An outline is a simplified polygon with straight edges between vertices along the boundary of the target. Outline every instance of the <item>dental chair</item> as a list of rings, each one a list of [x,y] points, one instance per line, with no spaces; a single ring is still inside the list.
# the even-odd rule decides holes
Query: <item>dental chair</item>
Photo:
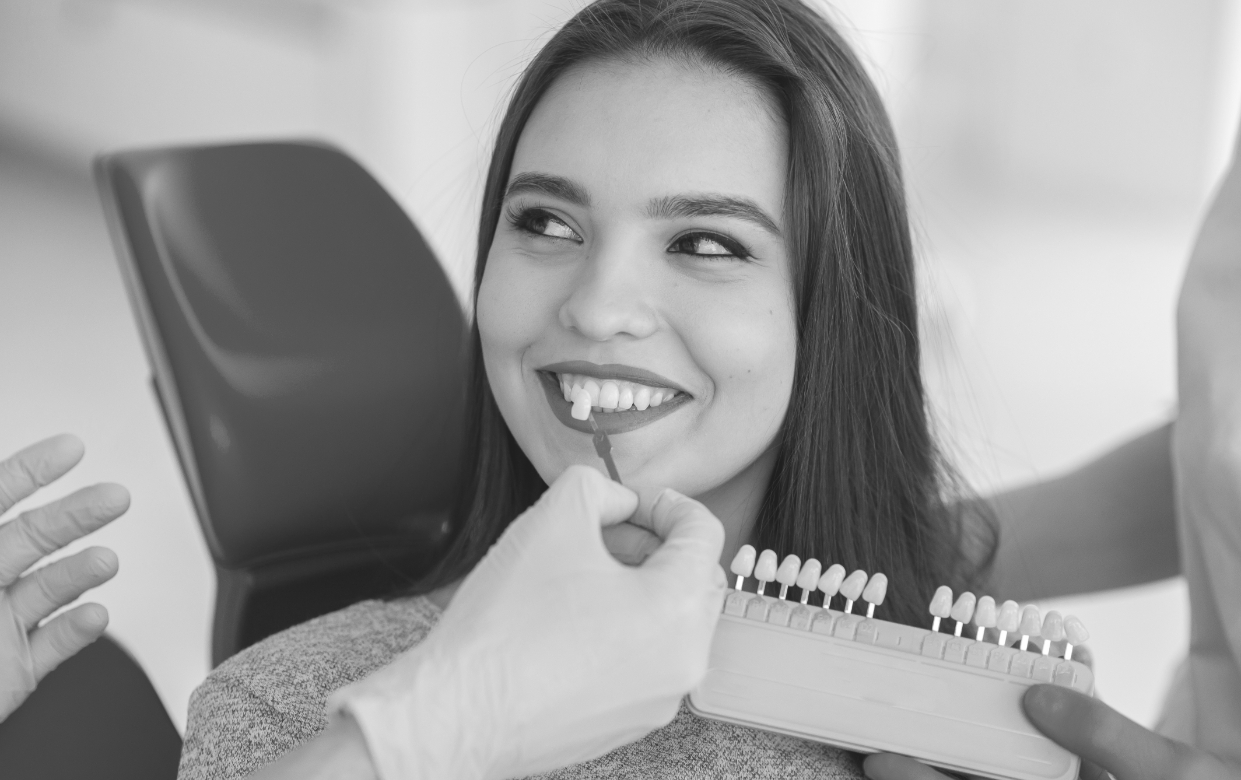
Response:
[[[114,244],[152,371],[152,383],[215,566],[217,589],[212,636],[213,665],[274,632],[363,599],[381,596],[410,585],[436,561],[451,532],[447,512],[456,485],[463,396],[465,318],[441,267],[407,215],[369,174],[339,150],[317,142],[163,148],[112,154],[96,159],[95,174]]]

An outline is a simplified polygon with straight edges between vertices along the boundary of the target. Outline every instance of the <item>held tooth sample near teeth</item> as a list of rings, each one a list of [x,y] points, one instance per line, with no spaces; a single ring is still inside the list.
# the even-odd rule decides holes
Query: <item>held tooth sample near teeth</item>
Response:
[[[1044,617],[1040,633],[1044,641],[1042,649],[1042,655],[1049,655],[1051,644],[1064,639],[1065,635],[1062,616],[1057,610],[1049,610]]]
[[[1067,643],[1064,658],[1066,660],[1071,660],[1074,645],[1083,645],[1089,638],[1089,634],[1081,620],[1075,616],[1071,615],[1064,618],[1063,627]]]
[[[737,576],[735,590],[741,590],[745,579],[753,574],[756,561],[756,551],[753,546],[746,544],[739,549],[732,562],[730,568],[731,572]]]
[[[876,573],[871,577],[861,595],[862,600],[867,601],[867,618],[874,618],[875,607],[881,606],[886,596],[888,581],[886,575],[881,573]]]
[[[1042,622],[1039,610],[1036,605],[1027,605],[1022,609],[1018,631],[1022,636],[1020,648],[1023,652],[1028,649],[1029,637],[1037,635],[1040,631]]]
[[[585,421],[589,417],[591,410],[591,406],[589,394],[582,388],[578,387],[573,390],[572,400],[573,406],[571,412],[572,417],[580,421]]]
[[[976,640],[980,642],[984,639],[985,629],[995,627],[997,623],[996,603],[991,596],[983,596],[978,600],[973,619],[977,629]]]
[[[1006,642],[1008,633],[1017,631],[1020,619],[1020,608],[1016,601],[1007,600],[1000,606],[996,626],[1000,632],[998,644],[1007,646]]]
[[[799,557],[795,555],[788,555],[783,561],[776,572],[775,579],[780,585],[779,598],[783,600],[787,597],[788,589],[796,582],[801,566],[801,562]]]
[[[821,572],[821,564],[817,559],[811,558],[804,562],[796,580],[795,584],[801,591],[801,595],[800,604],[807,605],[811,592],[817,587]]]
[[[764,590],[767,583],[775,580],[777,569],[777,557],[774,551],[767,549],[759,555],[754,572],[754,576],[758,582],[757,592],[759,596],[764,595]]]
[[[825,610],[829,607],[831,598],[838,594],[845,577],[845,569],[839,564],[834,564],[825,571],[818,582],[818,589],[824,593],[824,597],[823,606]]]
[[[840,587],[840,594],[846,598],[845,612],[850,614],[854,602],[860,599],[868,578],[866,572],[859,570],[854,570],[842,583]]]
[[[591,407],[603,411],[627,411],[631,409],[645,410],[649,407],[656,407],[678,396],[681,392],[670,388],[656,388],[625,380],[597,378],[583,375],[559,374],[558,381],[566,401],[573,402],[575,391],[580,388],[589,394]]]
[[[933,632],[938,632],[942,618],[948,618],[953,604],[953,594],[951,588],[947,586],[939,586],[934,595],[929,607],[929,612],[934,617],[932,629]]]
[[[976,604],[976,598],[973,593],[968,591],[960,594],[953,606],[949,615],[956,623],[954,631],[954,636],[960,637],[965,624],[969,623],[973,616]]]

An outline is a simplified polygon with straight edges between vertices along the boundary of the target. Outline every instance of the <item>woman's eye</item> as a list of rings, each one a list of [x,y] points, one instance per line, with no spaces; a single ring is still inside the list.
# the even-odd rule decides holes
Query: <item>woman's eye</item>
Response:
[[[575,231],[564,222],[549,212],[539,209],[529,209],[514,215],[510,213],[510,220],[515,227],[525,232],[544,237],[569,240],[580,243],[581,239]]]
[[[709,257],[734,257],[740,259],[746,259],[751,256],[736,242],[717,234],[699,233],[691,233],[676,239],[669,248],[669,252]]]

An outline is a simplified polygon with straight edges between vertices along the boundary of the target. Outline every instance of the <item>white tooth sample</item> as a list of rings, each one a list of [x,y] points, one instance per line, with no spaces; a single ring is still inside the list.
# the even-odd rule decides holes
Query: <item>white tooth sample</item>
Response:
[[[886,575],[879,573],[875,573],[869,580],[861,595],[862,600],[867,601],[867,617],[870,618],[874,616],[874,611],[876,607],[881,605],[886,597],[886,593],[888,582]]]
[[[844,579],[846,574],[845,569],[839,564],[833,564],[822,575],[818,583],[818,589],[824,593],[824,600],[823,604],[824,608],[828,607],[831,598],[837,594]]]
[[[655,390],[651,392],[650,401],[650,407],[658,407],[664,399],[664,392],[660,390]]]
[[[846,598],[845,612],[850,613],[854,601],[859,600],[867,582],[867,573],[861,570],[854,570],[842,583],[840,587],[840,594]]]
[[[755,567],[756,557],[756,551],[753,546],[746,544],[739,549],[732,562],[730,568],[731,572],[737,576],[736,585],[736,590],[741,590],[744,579],[752,575]]]
[[[606,410],[613,410],[617,408],[619,399],[619,387],[614,381],[605,381],[600,388],[599,399],[599,405]]]
[[[570,380],[570,387],[569,400],[573,402],[577,393],[580,391],[584,391],[583,384],[583,380],[579,377],[570,375],[569,382]]]
[[[590,400],[590,405],[593,407],[599,406],[599,400],[600,388],[599,384],[592,379],[586,379],[583,383],[583,389],[589,394]]]
[[[777,569],[777,557],[773,550],[767,549],[759,555],[754,572],[754,577],[759,581],[758,590],[759,595],[763,594],[766,583],[774,581]]]
[[[1063,628],[1068,642],[1074,645],[1084,644],[1089,638],[1089,633],[1080,619],[1075,616],[1071,615],[1064,619],[1063,624]]]
[[[1071,660],[1074,645],[1080,645],[1085,643],[1089,638],[1089,634],[1081,620],[1075,616],[1070,615],[1064,618],[1063,625],[1067,642],[1064,658],[1066,660]]]
[[[775,579],[781,586],[779,597],[782,599],[786,598],[788,589],[795,583],[801,567],[801,562],[799,557],[795,555],[788,555],[781,563],[776,573]]]
[[[976,637],[976,641],[983,641],[985,629],[995,627],[997,622],[997,613],[995,601],[991,596],[983,596],[978,600],[973,619],[978,629]]]
[[[1021,650],[1025,651],[1028,647],[1029,637],[1037,635],[1041,628],[1041,615],[1036,605],[1027,605],[1022,609],[1018,631],[1022,635]]]
[[[944,585],[938,587],[929,605],[929,612],[934,617],[932,631],[938,632],[941,619],[948,617],[952,607],[952,591],[949,586]]]
[[[641,387],[634,393],[634,407],[638,410],[646,410],[650,404],[651,392],[649,388]]]
[[[1019,606],[1015,601],[1007,600],[1001,604],[997,617],[996,627],[1000,630],[1000,635],[997,643],[1005,646],[1007,634],[1016,631],[1019,625]]]
[[[571,410],[571,416],[580,421],[586,421],[590,415],[591,407],[590,396],[583,388],[575,388],[572,397],[573,406]]]
[[[1044,640],[1042,651],[1042,655],[1048,655],[1050,651],[1051,642],[1059,641],[1065,638],[1065,634],[1062,615],[1057,610],[1049,610],[1044,617],[1040,632]]]
[[[956,626],[954,632],[954,636],[960,636],[964,625],[968,623],[972,619],[976,604],[976,598],[974,594],[970,592],[963,592],[957,599],[950,612],[950,618],[956,622]]]
[[[804,562],[796,580],[795,585],[802,590],[801,601],[802,604],[807,604],[811,592],[816,588],[821,572],[821,564],[817,559],[811,558]]]
[[[619,411],[629,410],[633,405],[634,399],[634,393],[632,387],[627,383],[620,388],[617,407]]]

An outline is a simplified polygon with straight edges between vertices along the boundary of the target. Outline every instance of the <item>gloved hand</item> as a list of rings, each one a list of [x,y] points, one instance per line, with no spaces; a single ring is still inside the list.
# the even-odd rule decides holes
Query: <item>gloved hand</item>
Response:
[[[434,778],[491,779],[526,776],[597,757],[671,721],[683,696],[705,676],[709,647],[725,593],[725,576],[718,562],[725,536],[720,522],[701,504],[669,490],[636,493],[578,465],[563,473],[534,506],[517,518],[468,577],[427,639],[385,668],[331,696],[328,711],[349,713],[359,722],[376,769],[383,780]],[[621,564],[604,549],[600,528],[629,520],[665,540],[639,567]]]
[[[101,485],[85,488],[45,506],[35,508],[0,526],[0,722],[18,707],[47,673],[102,635],[108,620],[107,610],[98,604],[85,604],[63,613],[40,627],[39,622],[58,609],[114,576],[118,566],[115,554],[106,548],[92,547],[23,576],[23,572],[50,553],[99,528],[124,513],[130,504],[127,491],[118,485]],[[40,488],[61,477],[81,460],[84,445],[75,436],[61,435],[36,443],[0,463],[0,516]]]

